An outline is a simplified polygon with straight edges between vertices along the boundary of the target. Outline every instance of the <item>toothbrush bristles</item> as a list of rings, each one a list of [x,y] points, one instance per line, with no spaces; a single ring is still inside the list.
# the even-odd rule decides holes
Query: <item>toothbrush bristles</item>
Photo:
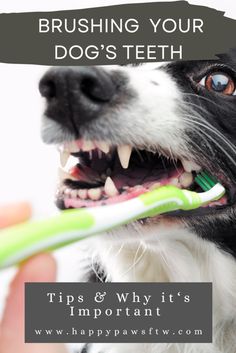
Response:
[[[208,173],[209,172],[204,171],[200,171],[195,178],[195,182],[205,191],[207,191],[211,189],[213,187],[218,183],[217,179]]]

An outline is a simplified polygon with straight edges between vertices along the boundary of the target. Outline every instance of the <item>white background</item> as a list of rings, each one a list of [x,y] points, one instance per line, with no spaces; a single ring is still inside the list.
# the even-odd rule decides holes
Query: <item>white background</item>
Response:
[[[45,146],[40,139],[40,118],[43,108],[41,99],[37,89],[39,78],[46,69],[45,67],[30,65],[16,65],[0,64],[0,166],[1,170],[0,177],[0,203],[4,203],[19,200],[28,200],[33,204],[35,217],[41,217],[56,212],[53,202],[53,195],[55,187],[58,157],[53,147]],[[49,11],[90,7],[139,2],[145,1],[129,1],[73,0],[35,1],[31,0],[1,0],[0,7],[0,13],[11,12]],[[68,254],[68,249],[63,250],[59,255],[61,265],[60,280],[70,280],[76,267],[77,249],[73,246],[73,251]],[[204,0],[202,1],[190,1],[190,3],[212,7],[225,11],[227,16],[236,18],[236,7],[235,0]],[[0,274],[0,308],[5,292],[9,276],[9,271]],[[63,263],[67,264],[66,269]]]
[[[43,108],[43,103],[37,89],[39,78],[46,69],[45,67],[33,65],[22,65],[0,64],[0,153],[1,172],[0,177],[0,203],[18,200],[29,200],[32,202],[36,216],[43,216],[54,212],[53,197],[56,179],[56,173],[58,157],[53,147],[44,146],[40,139],[40,118]],[[1,0],[0,8],[0,12],[48,11],[108,5],[113,4],[137,2],[144,2],[142,1],[128,1],[74,0],[41,1],[23,0],[7,0],[4,2]],[[219,0],[206,0],[202,1],[190,1],[191,3],[208,5],[226,11],[227,15],[231,17],[236,16],[236,8],[234,0],[223,1]]]

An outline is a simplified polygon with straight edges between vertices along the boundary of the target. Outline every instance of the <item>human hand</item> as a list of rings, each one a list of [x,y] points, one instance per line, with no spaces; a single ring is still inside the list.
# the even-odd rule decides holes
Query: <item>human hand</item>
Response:
[[[67,353],[64,344],[48,344],[24,343],[24,282],[51,282],[55,281],[56,275],[56,265],[54,259],[48,254],[40,254],[30,259],[21,266],[11,284],[9,294],[6,303],[2,321],[0,324],[0,353]],[[1,228],[25,221],[30,218],[31,212],[30,206],[26,203],[22,203],[9,206],[0,206],[0,228]]]

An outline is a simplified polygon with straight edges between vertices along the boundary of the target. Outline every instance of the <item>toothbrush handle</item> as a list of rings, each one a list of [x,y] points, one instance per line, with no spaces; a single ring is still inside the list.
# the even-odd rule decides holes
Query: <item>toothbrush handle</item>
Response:
[[[125,202],[112,205],[76,210],[77,209],[62,211],[58,216],[45,220],[28,222],[8,228],[0,232],[0,268],[7,267],[20,262],[25,259],[43,250],[52,250],[82,239],[89,236],[103,232],[136,219],[154,216],[166,212],[182,209],[194,208],[199,206],[198,202],[192,203],[192,194],[196,194],[191,192],[187,195],[181,190],[173,186],[165,186],[144,194],[138,197]]]
[[[58,215],[48,219],[22,223],[5,229],[0,231],[0,268],[4,268],[19,263],[25,259],[41,251],[48,250],[53,250],[85,237],[89,229],[93,227],[95,222],[91,213],[84,209],[79,210],[69,210],[63,211]]]

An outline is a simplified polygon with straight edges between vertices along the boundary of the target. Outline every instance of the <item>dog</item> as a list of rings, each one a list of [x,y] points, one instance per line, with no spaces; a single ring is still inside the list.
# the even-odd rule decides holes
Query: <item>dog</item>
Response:
[[[42,128],[42,135],[44,142],[58,146],[61,158],[61,167],[56,202],[60,209],[87,207],[111,204],[127,200],[161,185],[170,184],[201,192],[194,179],[199,170],[207,170],[225,186],[227,194],[219,200],[193,211],[179,211],[143,219],[111,231],[87,243],[87,263],[83,262],[84,270],[83,280],[98,282],[112,281],[119,282],[213,282],[213,344],[88,344],[76,352],[88,353],[230,353],[236,353],[236,209],[236,48],[227,53],[220,55],[214,60],[150,63],[138,65],[96,67],[53,67],[41,78],[39,89],[46,102]]]

